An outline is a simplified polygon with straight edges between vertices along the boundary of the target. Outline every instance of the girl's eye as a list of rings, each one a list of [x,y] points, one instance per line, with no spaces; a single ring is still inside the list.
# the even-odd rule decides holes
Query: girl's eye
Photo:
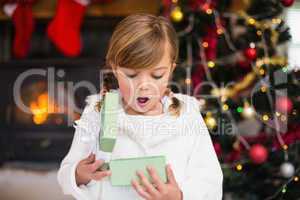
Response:
[[[152,75],[153,78],[155,79],[159,79],[163,77],[163,75],[159,76]]]
[[[137,76],[137,74],[131,74],[133,75],[127,74],[126,75],[127,77],[132,78],[133,78]]]

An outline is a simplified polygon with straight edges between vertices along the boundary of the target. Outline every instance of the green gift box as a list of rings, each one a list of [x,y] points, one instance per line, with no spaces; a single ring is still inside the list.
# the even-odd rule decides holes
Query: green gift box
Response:
[[[116,92],[107,92],[105,95],[102,109],[101,118],[101,125],[99,146],[100,150],[104,151],[105,152],[112,152],[116,141],[116,138],[118,129],[117,125],[118,119],[119,97],[119,94]]]
[[[109,164],[109,167],[112,173],[110,178],[112,186],[130,186],[133,179],[138,180],[139,180],[139,178],[136,173],[137,170],[142,171],[151,183],[151,177],[150,177],[146,168],[147,166],[151,166],[154,167],[159,176],[165,184],[167,180],[165,168],[166,164],[165,156],[151,156],[149,157],[139,157],[133,158],[119,159],[111,160]]]
[[[130,186],[133,179],[138,180],[139,179],[136,173],[138,170],[144,173],[144,174],[148,179],[151,183],[151,177],[150,177],[146,168],[147,166],[151,166],[155,168],[159,176],[163,182],[167,181],[165,169],[166,161],[164,156],[150,156],[148,157],[144,157],[128,158],[122,159],[106,160],[106,162],[99,170],[111,170],[112,174],[110,178],[112,186]],[[118,119],[119,97],[119,92],[110,91],[105,94],[104,101],[101,112],[101,125],[99,141],[99,150],[105,152],[112,153],[115,145],[118,131]]]

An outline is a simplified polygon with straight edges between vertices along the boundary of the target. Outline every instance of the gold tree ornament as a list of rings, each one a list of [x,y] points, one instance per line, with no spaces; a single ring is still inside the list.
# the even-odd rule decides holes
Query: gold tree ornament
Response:
[[[257,78],[258,75],[261,75],[262,69],[264,65],[277,66],[286,66],[288,63],[287,58],[278,56],[273,56],[275,57],[267,57],[261,58],[256,60],[253,70],[244,76],[241,81],[237,82],[234,86],[230,87],[222,88],[214,88],[210,91],[213,96],[222,98],[226,100],[229,98],[233,98],[241,92],[249,88],[254,82]],[[261,89],[262,92],[266,92],[266,88],[264,85]],[[265,74],[265,69],[264,72]]]
[[[210,130],[212,130],[217,126],[217,122],[215,118],[214,118],[210,112],[209,111],[206,115],[205,120],[205,122],[207,126]]]
[[[171,16],[172,21],[177,22],[177,23],[182,21],[184,16],[182,11],[180,7],[178,6],[176,6],[172,11],[170,16]]]

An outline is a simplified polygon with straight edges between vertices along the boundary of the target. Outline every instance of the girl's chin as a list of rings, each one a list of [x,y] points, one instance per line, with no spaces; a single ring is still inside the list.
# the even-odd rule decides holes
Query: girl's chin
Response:
[[[140,107],[137,105],[126,105],[128,106],[126,110],[128,110],[127,112],[130,114],[143,114],[149,111],[148,107],[147,109],[148,106],[144,107]]]
[[[146,106],[141,108],[141,107],[138,106],[134,108],[135,112],[140,113],[138,114],[151,115],[156,115],[153,113],[158,113],[154,110],[153,109],[152,111],[153,107],[152,108],[150,104]]]
[[[136,112],[143,113],[144,113],[148,111],[150,109],[146,108],[149,106],[141,107],[137,105],[137,107],[136,105],[134,109]]]

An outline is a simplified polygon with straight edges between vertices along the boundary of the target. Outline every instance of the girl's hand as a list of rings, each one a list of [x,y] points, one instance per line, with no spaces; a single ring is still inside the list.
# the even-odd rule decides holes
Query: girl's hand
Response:
[[[107,170],[105,171],[98,171],[96,170],[104,164],[104,161],[102,160],[96,160],[95,158],[95,154],[90,154],[88,157],[80,161],[77,166],[75,176],[76,182],[78,186],[84,184],[86,185],[88,183],[92,180],[100,180],[107,176],[111,176],[111,172]]]
[[[176,181],[172,170],[169,164],[166,168],[168,181],[166,184],[162,182],[158,175],[153,167],[148,167],[147,169],[149,173],[149,174],[152,178],[153,183],[151,184],[143,173],[139,172],[137,172],[137,173],[141,180],[141,186],[137,181],[133,180],[132,185],[136,191],[137,191],[140,196],[147,200],[182,200],[182,193]]]
[[[105,95],[108,91],[104,85],[103,87],[100,91],[100,96],[101,96]]]

